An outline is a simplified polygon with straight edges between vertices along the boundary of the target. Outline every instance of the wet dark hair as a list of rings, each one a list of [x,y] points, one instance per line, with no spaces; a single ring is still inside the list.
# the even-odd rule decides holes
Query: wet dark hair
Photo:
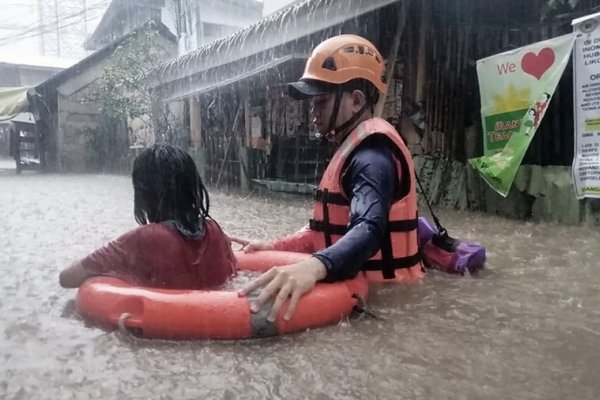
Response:
[[[360,90],[365,94],[365,98],[368,106],[375,106],[379,100],[380,94],[379,90],[370,82],[364,79],[355,79],[341,85],[342,92],[349,92],[351,93],[355,90]]]
[[[142,152],[134,161],[132,175],[132,181],[134,189],[134,210],[135,220],[141,225],[172,220],[177,224],[191,232],[197,232],[202,229],[204,219],[209,217],[209,195],[201,180],[193,160],[189,154],[177,147],[165,144],[156,144]]]

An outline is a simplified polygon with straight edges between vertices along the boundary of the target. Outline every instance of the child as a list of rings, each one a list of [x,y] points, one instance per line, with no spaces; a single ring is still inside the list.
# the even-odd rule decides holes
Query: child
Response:
[[[219,286],[235,273],[236,261],[232,252],[230,241],[218,225],[209,215],[209,197],[190,155],[178,148],[168,145],[154,145],[141,153],[134,162],[132,176],[134,191],[134,217],[141,226],[128,232],[62,271],[60,275],[60,285],[66,288],[77,288],[88,278],[95,276],[109,276],[121,279],[135,285],[174,289],[205,289]]]

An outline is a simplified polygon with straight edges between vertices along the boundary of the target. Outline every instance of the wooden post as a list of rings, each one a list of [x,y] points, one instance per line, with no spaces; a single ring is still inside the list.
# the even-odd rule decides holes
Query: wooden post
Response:
[[[196,97],[192,97],[190,100],[190,113],[189,117],[190,129],[190,154],[192,154],[202,180],[206,181],[208,166],[208,161],[206,154],[205,144],[202,135],[202,105],[200,99]]]
[[[407,14],[409,10],[410,0],[403,0],[398,12],[398,25],[391,47],[387,62],[386,81],[388,85],[388,90],[386,93],[382,93],[380,98],[375,108],[375,116],[380,118],[383,114],[384,108],[387,98],[387,96],[393,75],[402,37],[406,24],[407,18]]]
[[[240,115],[243,109],[243,104],[240,104],[234,120],[231,132],[231,136],[230,136],[226,146],[225,152],[218,175],[216,183],[216,187],[219,188],[220,180],[222,175],[223,169],[228,160],[229,155],[229,151],[231,144],[232,140],[235,140],[235,136],[239,125]]]
[[[63,96],[59,93],[57,96],[57,100],[56,121],[55,125],[56,147],[56,172],[63,172],[64,146],[64,137],[63,120],[65,117],[65,112],[63,109],[65,105],[65,101]]]
[[[13,123],[12,125],[11,138],[11,144],[13,152],[13,157],[15,161],[16,165],[16,173],[19,174],[21,173],[21,140],[20,131],[17,125]]]
[[[249,97],[248,88],[245,88],[242,93],[243,98],[242,102],[244,109],[244,115],[245,135],[245,139],[242,141],[244,146],[249,147],[251,142],[251,138],[252,132],[251,133],[252,117],[250,107],[250,101]]]
[[[425,85],[427,77],[426,74],[426,46],[429,20],[427,12],[426,3],[425,5],[426,0],[421,0],[421,6],[420,10],[421,14],[421,19],[419,35],[419,43],[417,59],[417,73],[416,82],[415,99],[417,103],[423,102],[424,99]]]
[[[201,109],[201,105],[199,99],[195,97],[193,97],[190,102],[190,120],[191,142],[191,148],[198,149],[202,147],[202,130]]]
[[[249,149],[243,145],[243,140],[237,140],[238,144],[238,153],[240,169],[240,188],[243,190],[250,190],[250,180],[248,176],[249,158]]]

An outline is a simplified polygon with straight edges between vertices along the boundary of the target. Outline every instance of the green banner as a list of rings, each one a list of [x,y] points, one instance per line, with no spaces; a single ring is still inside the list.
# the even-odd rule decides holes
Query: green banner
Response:
[[[477,68],[481,97],[481,107],[484,138],[484,156],[469,160],[471,164],[491,187],[503,196],[507,196],[520,165],[532,139],[543,118],[560,79],[570,58],[575,38],[574,33],[527,46],[477,61]]]

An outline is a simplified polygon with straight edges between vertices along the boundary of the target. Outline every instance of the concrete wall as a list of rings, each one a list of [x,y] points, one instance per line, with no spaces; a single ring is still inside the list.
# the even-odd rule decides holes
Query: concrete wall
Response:
[[[160,6],[152,2],[144,5],[140,4],[133,6],[133,2],[128,6],[116,10],[106,11],[111,13],[111,17],[108,23],[97,28],[92,37],[95,40],[86,43],[87,49],[95,51],[116,41],[137,28],[151,19],[160,19],[162,22],[163,12]],[[166,26],[171,28],[173,17],[170,17],[165,14]],[[171,32],[176,36],[176,29]],[[112,15],[114,13],[118,13],[118,16]]]
[[[266,16],[283,8],[288,6],[289,5],[301,1],[299,0],[263,0],[263,16]]]
[[[168,0],[163,9],[163,19],[169,24],[172,18],[168,14],[176,15],[177,11],[181,12],[180,23],[182,31],[179,38],[179,55],[183,55],[200,47],[205,44],[218,39],[250,25],[262,17],[260,4],[251,0],[231,2],[207,0],[200,0],[196,1],[190,0],[181,2],[181,9],[179,10],[173,0]],[[221,28],[215,30],[215,25]]]
[[[86,129],[95,129],[100,123],[100,117],[97,106],[92,104],[81,104],[77,96],[59,96],[58,105],[60,110],[58,114],[59,124],[58,146],[60,165],[59,170],[62,172],[86,172],[92,170],[88,165]]]
[[[247,1],[247,5],[242,3],[238,4],[230,2],[220,1],[216,2],[211,0],[201,0],[201,10],[200,17],[203,22],[241,28],[248,26],[261,18],[261,9],[251,1]]]
[[[58,97],[58,109],[57,156],[58,170],[62,172],[82,172],[90,170],[85,160],[89,159],[86,155],[87,149],[85,133],[86,129],[95,129],[100,125],[101,113],[99,105],[94,103],[86,103],[85,99],[99,87],[97,81],[101,77],[103,70],[108,63],[108,59],[103,59],[93,66],[84,70],[61,85],[57,87]]]
[[[101,109],[101,105],[96,102],[90,102],[91,95],[97,92],[103,72],[110,62],[110,55],[99,60],[93,65],[79,71],[57,87],[58,105],[58,129],[56,134],[57,150],[57,170],[63,172],[81,172],[94,171],[98,168],[89,160],[94,160],[95,155],[90,153],[95,150],[89,143],[88,131],[101,127],[106,128],[103,124],[104,118]],[[114,153],[119,155],[127,153],[129,146],[128,142],[126,121],[123,121],[123,125],[103,134],[110,135],[106,140],[110,154]],[[175,45],[166,39],[161,37],[164,42],[160,44],[165,48]],[[102,147],[102,151],[106,152],[108,148]]]

